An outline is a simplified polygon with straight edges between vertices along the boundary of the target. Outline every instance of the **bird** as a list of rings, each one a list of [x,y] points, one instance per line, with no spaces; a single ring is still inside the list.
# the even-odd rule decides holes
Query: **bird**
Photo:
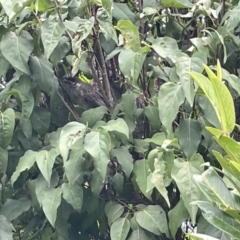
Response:
[[[62,79],[60,84],[68,96],[68,97],[71,101],[76,107],[80,107],[86,110],[93,108],[95,108],[101,106],[106,106],[106,105],[103,98],[96,85],[95,84],[91,85],[72,77]]]

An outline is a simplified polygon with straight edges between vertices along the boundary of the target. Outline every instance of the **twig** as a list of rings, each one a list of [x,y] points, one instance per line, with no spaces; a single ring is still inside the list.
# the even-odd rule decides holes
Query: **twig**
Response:
[[[78,121],[80,120],[80,119],[78,115],[76,115],[78,114],[74,112],[66,102],[59,92],[57,93],[59,97],[65,106],[71,113],[77,122]]]

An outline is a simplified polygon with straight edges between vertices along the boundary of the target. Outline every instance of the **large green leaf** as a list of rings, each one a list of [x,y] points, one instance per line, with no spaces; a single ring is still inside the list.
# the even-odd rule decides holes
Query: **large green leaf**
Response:
[[[9,61],[14,68],[28,75],[30,75],[28,64],[29,57],[31,53],[33,50],[33,40],[30,34],[26,31],[22,31],[20,35],[18,36],[13,32],[9,32],[4,35],[1,41],[1,52],[5,58]]]
[[[118,163],[121,165],[122,169],[128,179],[133,169],[133,160],[132,156],[129,152],[128,148],[124,146],[120,146],[122,147],[114,149],[111,151],[111,155],[117,158]]]
[[[127,239],[130,240],[152,240],[152,237],[147,235],[147,232],[143,229],[139,227],[135,230],[133,230],[129,238]]]
[[[22,111],[20,121],[21,126],[24,133],[27,138],[29,138],[32,136],[32,132],[31,125],[29,122],[29,117],[31,116],[34,106],[34,99],[33,95],[31,91],[31,78],[25,75],[21,75],[18,82],[14,85],[14,89],[18,90],[20,94],[19,94],[18,98],[19,97],[21,101],[21,109]]]
[[[12,139],[13,131],[14,131],[15,119],[15,114],[13,109],[9,108],[2,112],[4,113],[0,112],[0,147],[5,150],[6,149],[7,149]]]
[[[168,58],[172,59],[176,59],[177,54],[181,52],[178,47],[177,41],[175,39],[168,37],[160,37],[162,38],[157,38],[152,41],[152,43],[151,47],[156,51],[159,56],[165,59]]]
[[[129,138],[129,131],[127,123],[121,118],[116,119],[118,120],[111,120],[104,126],[102,126],[102,128],[108,131],[116,131],[123,134],[128,138]]]
[[[11,199],[7,199],[7,201],[1,206],[0,215],[4,215],[9,221],[12,221],[22,214],[23,212],[27,212],[31,206],[31,201],[27,199],[22,199],[24,198],[17,200]]]
[[[154,186],[149,177],[151,173],[148,163],[146,159],[141,159],[143,160],[139,160],[134,163],[134,169],[133,171],[135,180],[139,188],[144,195],[150,200],[151,200],[151,196]]]
[[[26,170],[31,168],[35,162],[37,157],[38,153],[31,150],[27,150],[29,151],[25,152],[24,156],[20,158],[20,159],[16,168],[16,169],[11,178],[11,184],[13,185],[14,183],[18,178],[21,172],[25,171]]]
[[[215,138],[215,139],[220,146],[222,147],[232,160],[238,163],[240,163],[240,146],[238,142],[237,142],[233,139],[229,137],[223,136],[219,137],[221,138]]]
[[[140,43],[140,39],[138,29],[138,27],[134,25],[131,21],[122,19],[118,21],[117,28],[121,33],[124,39],[125,39],[125,43],[128,49],[135,53],[137,53],[141,52]],[[125,58],[125,62],[127,59],[129,58]]]
[[[86,128],[86,127],[84,124],[76,122],[71,122],[67,124],[62,128],[59,141],[59,149],[61,154],[63,158],[63,161],[66,162],[68,157],[69,151],[74,144],[75,143],[84,136]]]
[[[229,134],[233,131],[235,125],[235,121],[236,119],[234,106],[233,99],[231,95],[231,94],[226,86],[223,82],[218,80],[217,78],[213,78],[212,81],[213,86],[219,103],[220,112],[220,120],[222,127],[222,131],[223,129],[224,133]]]
[[[84,160],[83,155],[85,152],[85,150],[83,146],[78,146],[82,143],[78,141],[76,143],[71,150],[68,161],[65,162],[64,167],[66,176],[69,182],[69,184],[74,185],[74,184],[78,179],[81,175],[83,171],[83,162]]]
[[[175,207],[168,212],[169,224],[170,231],[173,238],[175,238],[175,236],[179,227],[183,221],[184,221],[189,218],[189,214],[181,198],[180,200]]]
[[[113,9],[112,13],[113,17],[117,19],[118,20],[131,20],[129,21],[134,22],[136,17],[134,13],[131,11],[126,3],[123,3],[113,2]]]
[[[154,233],[156,235],[160,235],[163,233],[165,233],[169,238],[170,236],[168,228],[167,220],[165,212],[159,205],[149,205],[137,213],[136,214],[136,220],[139,225],[143,228],[150,232]]]
[[[57,189],[51,188],[47,189],[45,189],[43,193],[42,205],[45,215],[52,226],[53,228],[55,225],[55,223],[57,215],[57,210],[61,202],[62,189],[60,188],[55,188]]]
[[[161,3],[165,8],[169,7],[182,8],[189,8],[193,7],[193,4],[188,0],[162,0]]]
[[[58,81],[54,73],[52,64],[43,56],[38,56],[40,57],[35,56],[31,56],[29,60],[29,65],[31,73],[31,76],[35,82],[39,85],[42,90],[48,94],[53,98],[57,92],[58,90]]]
[[[3,150],[0,146],[0,173],[6,173],[7,168],[8,164],[8,151],[4,149]]]
[[[169,133],[172,132],[172,123],[174,120],[179,110],[180,105],[183,104],[185,98],[183,89],[181,85],[169,82],[162,85],[159,92],[158,97],[158,104],[159,116],[161,120],[162,123]]]
[[[107,166],[110,160],[109,151],[110,153],[111,144],[111,140],[109,134],[105,131],[101,131],[95,132],[97,131],[93,131],[89,133],[85,136],[84,143],[84,147],[87,152],[93,157],[94,163],[95,168],[98,170],[101,175],[103,180],[105,180],[106,175],[107,171]]]
[[[94,126],[97,122],[103,118],[103,117],[107,112],[107,108],[103,106],[100,106],[100,107],[92,109],[87,110],[82,113],[81,118],[81,122],[90,127],[90,128]]]
[[[32,125],[33,129],[39,134],[42,135],[46,133],[50,125],[51,119],[51,114],[47,109],[36,106],[35,107],[32,113],[30,118]]]
[[[144,61],[146,57],[146,53],[144,53],[140,50],[138,51],[134,51],[131,49],[125,49],[121,51],[118,57],[119,65],[121,71],[125,77],[126,78],[130,80],[131,84],[135,86],[136,87],[138,87],[138,83],[137,81],[143,65]]]
[[[47,21],[44,22],[41,27],[41,39],[43,43],[44,49],[44,54],[48,60],[50,56],[55,48],[58,44],[61,38],[63,33],[64,33],[65,27],[63,23],[59,21],[60,22],[55,22],[47,20]]]
[[[116,240],[125,240],[127,236],[130,229],[130,223],[128,219],[126,218],[119,218],[111,225],[110,229],[110,233],[111,239]]]
[[[209,169],[205,171],[202,175],[193,175],[193,177],[198,186],[204,194],[209,201],[209,202],[217,204],[218,206],[221,205],[222,207],[229,208],[235,207],[234,201],[230,191],[228,189],[220,177],[211,166]]]
[[[117,35],[115,30],[112,24],[112,16],[110,16],[108,12],[103,8],[99,8],[97,11],[97,19],[99,23],[99,27],[100,27],[102,33],[103,33],[106,40],[107,41],[109,42],[112,38],[115,42],[119,41],[117,39]]]
[[[105,212],[108,218],[108,223],[110,227],[113,222],[121,217],[124,211],[124,207],[121,205],[117,203],[112,204],[111,202],[111,207],[106,205],[105,210]]]
[[[12,232],[13,226],[12,224],[5,216],[1,215],[0,216],[0,239],[8,240],[12,240],[13,238],[13,230]]]
[[[163,197],[167,203],[170,208],[170,202],[168,196],[168,192],[165,187],[164,179],[165,171],[165,165],[164,161],[160,161],[158,158],[155,158],[154,161],[154,171],[153,171],[151,180],[157,189],[158,191]]]
[[[202,210],[203,217],[210,223],[214,226],[229,234],[237,239],[239,238],[240,234],[240,223],[225,213],[221,211],[216,207],[213,207],[210,203],[202,201],[196,201],[192,203],[195,204]]]
[[[182,148],[183,151],[189,160],[191,158],[193,154],[197,152],[199,144],[200,144],[201,140],[201,133],[202,129],[200,123],[196,120],[191,119],[193,118],[187,118],[189,119],[185,119],[181,120],[179,127],[179,143]]]
[[[174,160],[174,164],[172,168],[172,177],[175,181],[180,191],[184,204],[190,215],[191,219],[194,225],[196,223],[196,219],[197,211],[198,210],[197,206],[191,204],[192,201],[194,201],[198,200],[201,195],[199,194],[201,193],[196,185],[193,180],[193,174],[201,174],[203,171],[203,167],[201,166],[204,162],[202,156],[198,154],[194,154],[190,160],[191,161],[185,161],[182,159],[176,159]]]
[[[61,187],[63,193],[63,197],[68,203],[72,205],[72,206],[76,211],[80,212],[83,202],[83,191],[82,186],[81,186],[76,183],[72,185],[71,185],[67,183],[63,183]]]
[[[193,103],[195,94],[194,89],[193,82],[190,78],[190,77],[188,73],[189,72],[193,70],[194,71],[202,73],[203,69],[202,63],[206,63],[207,61],[205,54],[199,52],[195,52],[192,57],[190,57],[186,54],[182,53],[178,54],[177,58],[176,59],[176,71],[180,79],[186,98],[190,104],[193,107]]]
[[[48,184],[49,188],[50,186],[50,182],[52,173],[52,169],[55,161],[55,158],[60,154],[55,150],[57,149],[53,148],[49,151],[43,150],[37,153],[36,160],[37,158],[36,162],[38,166],[39,169],[46,180]]]

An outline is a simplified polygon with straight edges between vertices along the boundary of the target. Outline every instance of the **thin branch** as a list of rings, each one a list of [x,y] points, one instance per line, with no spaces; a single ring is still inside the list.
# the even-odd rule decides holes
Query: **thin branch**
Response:
[[[66,102],[59,92],[57,93],[59,97],[65,106],[71,113],[75,119],[77,121],[81,120],[80,119],[77,113],[74,112],[71,108]]]

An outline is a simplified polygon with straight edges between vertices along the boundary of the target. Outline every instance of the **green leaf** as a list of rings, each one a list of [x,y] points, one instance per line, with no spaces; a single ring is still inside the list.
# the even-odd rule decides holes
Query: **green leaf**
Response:
[[[52,226],[53,228],[55,225],[55,223],[57,215],[57,210],[61,202],[62,189],[60,188],[55,188],[57,189],[52,188],[44,190],[43,194],[42,204],[43,210],[44,212],[46,217]]]
[[[211,166],[210,168],[205,171],[202,175],[193,175],[193,177],[196,183],[208,200],[212,203],[223,206],[227,208],[234,207],[234,201],[232,197],[231,193],[220,177]]]
[[[152,138],[148,138],[144,139],[144,141],[156,144],[156,145],[160,145],[161,146],[166,139],[166,136],[164,132],[159,132],[155,134],[154,134]]]
[[[0,239],[8,240],[12,240],[13,238],[13,230],[12,232],[13,226],[12,224],[5,216],[1,215],[0,216]]]
[[[77,140],[81,139],[85,133],[86,127],[84,124],[77,122],[71,122],[67,124],[62,128],[59,141],[59,149],[61,154],[63,158],[64,163],[66,162],[68,157],[69,151],[74,144],[75,142],[76,144]]]
[[[51,119],[51,113],[46,109],[41,107],[35,106],[30,118],[32,125],[33,129],[40,135],[46,134],[48,129],[50,125]]]
[[[169,208],[170,208],[170,202],[168,196],[168,192],[165,187],[164,179],[165,171],[165,163],[157,158],[155,158],[154,161],[154,171],[153,171],[151,180],[153,184],[154,184],[158,191],[163,197],[167,203]]]
[[[112,183],[113,187],[118,194],[121,194],[123,190],[124,184],[124,176],[121,174],[117,172],[116,172],[112,179]]]
[[[65,28],[64,24],[60,21],[56,22],[52,22],[48,20],[41,25],[41,38],[44,48],[44,54],[48,60],[49,58],[61,39],[62,36],[64,32]]]
[[[207,235],[203,234],[193,233],[187,233],[186,236],[187,237],[193,240],[220,240],[217,238],[211,237]]]
[[[148,231],[153,233],[158,236],[164,233],[168,236],[166,237],[170,237],[170,236],[168,228],[167,220],[165,212],[162,207],[161,207],[158,205],[149,205],[137,213],[136,214],[136,220],[137,222],[140,226]]]
[[[188,0],[162,0],[161,3],[164,7],[164,8],[168,7],[179,8],[192,8],[193,6],[193,4]]]
[[[45,58],[42,56],[39,57],[35,56],[31,56],[29,60],[29,65],[31,73],[31,76],[33,79],[39,86],[43,91],[50,95],[51,98],[53,98],[57,92],[58,90],[58,81],[54,73],[52,64]]]
[[[119,148],[111,150],[111,156],[116,157],[118,162],[121,166],[123,171],[128,179],[133,169],[133,160],[132,156],[129,152],[128,148],[124,146],[122,146]]]
[[[179,110],[180,105],[183,104],[185,98],[183,89],[181,85],[179,84],[175,84],[170,82],[162,85],[159,92],[158,97],[158,104],[159,116],[161,120],[162,123],[169,133],[172,132],[172,123],[174,120]]]
[[[175,207],[168,212],[169,224],[170,232],[174,239],[177,232],[177,231],[182,222],[189,218],[189,214],[181,198],[180,200]]]
[[[31,206],[31,201],[27,199],[22,199],[24,198],[17,200],[11,199],[7,199],[7,201],[1,206],[0,215],[4,215],[9,221],[12,221],[22,214],[23,212],[27,212]]]
[[[43,177],[41,173],[40,173],[36,179],[31,181],[33,183],[35,195],[39,204],[39,206],[42,206],[42,201],[44,197],[45,190],[48,189],[48,184],[44,177]],[[59,181],[59,177],[57,172],[55,171],[53,171],[51,178],[51,188],[55,188],[58,185]]]
[[[107,132],[103,131],[95,132],[97,131],[93,131],[89,133],[85,136],[84,143],[84,147],[87,152],[93,157],[94,165],[101,175],[103,180],[105,180],[106,175],[107,171],[107,166],[110,160],[109,152],[111,147],[111,140],[109,135]]]
[[[83,190],[81,186],[76,183],[72,185],[71,185],[67,183],[63,183],[61,187],[63,193],[63,197],[76,211],[80,212],[83,202]]]
[[[31,53],[33,50],[33,40],[30,34],[26,31],[22,31],[20,35],[18,36],[13,32],[9,32],[4,35],[1,40],[1,52],[5,58],[9,61],[14,68],[28,75],[30,75],[28,64],[29,57]]]
[[[48,184],[49,188],[50,186],[50,182],[52,173],[52,169],[55,161],[55,159],[58,155],[59,153],[55,150],[57,149],[53,148],[49,151],[43,150],[39,152],[38,152],[36,157],[37,159],[36,163],[37,163],[39,169],[46,180]]]
[[[234,106],[233,99],[231,95],[231,94],[226,86],[223,82],[218,80],[217,78],[213,78],[212,81],[213,86],[216,94],[217,100],[218,98],[219,108],[220,120],[222,127],[223,132],[229,134],[233,131],[235,125],[235,121],[236,119]]]
[[[81,122],[87,125],[91,128],[100,120],[104,117],[103,116],[107,113],[107,108],[103,106],[100,106],[100,107],[92,109],[87,110],[82,113],[81,118]]]
[[[5,150],[5,148],[6,150],[11,142],[14,129],[15,123],[15,113],[13,109],[9,108],[2,112],[4,113],[0,112],[0,147]]]
[[[91,32],[93,27],[94,27],[95,19],[93,16],[89,18],[88,20],[84,19],[84,23],[80,25],[78,29],[78,34],[79,32],[80,37],[81,38],[77,39],[77,45],[79,45],[80,47],[81,42],[89,36]]]
[[[118,42],[117,35],[115,30],[112,24],[112,18],[105,9],[101,8],[100,7],[97,11],[97,21],[98,19],[100,29],[107,41],[110,41],[112,39],[116,42]]]
[[[123,74],[131,83],[133,85],[136,87],[138,87],[138,83],[137,81],[143,65],[144,61],[146,57],[146,53],[144,53],[140,50],[138,51],[134,51],[131,49],[125,49],[121,51],[118,57],[119,65],[120,69]]]
[[[181,52],[178,48],[178,45],[176,40],[172,38],[168,37],[164,37],[160,38],[157,38],[152,41],[152,45],[151,46],[156,53],[161,57],[165,59],[168,58],[173,59],[177,59],[177,54]]]
[[[130,120],[134,121],[134,117],[133,115],[135,107],[136,95],[129,91],[126,91],[122,96],[122,98],[121,105],[126,117]]]
[[[200,74],[203,70],[203,68],[202,64],[207,62],[207,58],[206,58],[205,54],[204,54],[200,52],[195,52],[191,58],[187,54],[183,53],[178,54],[177,58],[175,59],[177,60],[176,65],[176,71],[180,79],[186,98],[190,104],[192,108],[195,94],[193,83],[193,82],[190,78],[188,72],[192,71],[200,72]]]
[[[37,154],[38,156],[37,152],[31,151],[33,150],[29,150],[27,151],[26,151],[23,157],[21,157],[16,168],[16,169],[11,178],[11,184],[13,185],[16,180],[17,180],[21,172],[22,172],[31,168],[35,162],[36,160]]]
[[[238,239],[240,235],[240,225],[238,221],[231,217],[227,214],[221,211],[216,207],[213,207],[210,203],[202,201],[196,201],[192,203],[195,204],[202,210],[202,214],[205,219],[214,226],[223,231]]]
[[[75,145],[76,145],[79,143],[80,146],[77,146],[72,149],[70,154],[69,157],[68,161],[66,161],[64,165],[65,173],[70,185],[74,185],[74,184],[78,179],[81,175],[83,171],[83,162],[84,160],[83,155],[85,152],[85,151],[84,147],[80,145],[81,144],[78,140]]]
[[[123,37],[125,40],[126,47],[130,50],[131,50],[136,53],[141,52],[140,41],[138,27],[134,25],[131,21],[122,19],[118,21],[117,28],[121,33]],[[127,60],[127,58],[124,59]]]
[[[203,95],[199,96],[198,97],[198,103],[201,108],[202,109],[204,113],[204,117],[206,118],[208,122],[214,126],[219,129],[221,129],[221,126],[219,120],[215,111],[209,100]],[[220,130],[221,134],[223,133]]]
[[[110,229],[110,233],[111,239],[116,240],[125,240],[127,236],[130,229],[130,223],[128,219],[126,218],[119,218],[111,225]]]
[[[20,124],[23,131],[26,137],[29,138],[33,135],[32,134],[31,124],[29,122],[29,117],[30,117],[34,107],[34,99],[33,95],[31,91],[31,78],[25,75],[21,75],[19,81],[14,85],[14,89],[17,89],[19,92],[20,93],[18,97],[20,98],[21,102],[21,109],[22,111],[20,120]],[[30,124],[30,127],[27,126],[29,126]]]
[[[108,218],[108,223],[110,227],[112,223],[121,217],[124,211],[124,207],[121,205],[117,203],[112,204],[112,203],[108,203],[105,208],[105,212]],[[111,204],[111,206],[109,205]]]
[[[100,127],[108,131],[116,131],[123,134],[128,138],[129,138],[129,131],[127,123],[121,118],[116,119],[118,120],[111,120],[105,124],[107,125]]]
[[[196,224],[196,220],[197,210],[198,210],[197,206],[191,205],[191,202],[199,199],[200,195],[200,192],[193,180],[193,174],[201,174],[203,171],[203,167],[200,166],[204,163],[202,156],[198,154],[194,154],[190,160],[191,161],[185,161],[182,159],[176,159],[174,160],[174,164],[172,168],[172,174],[171,172],[172,177],[175,181],[180,191],[184,204],[188,211],[194,226],[195,222]]]
[[[143,229],[139,227],[135,230],[133,230],[129,238],[127,239],[130,240],[152,240],[152,237],[148,236],[146,231]]]
[[[149,178],[148,180],[148,177],[151,173],[151,171],[148,165],[148,163],[146,159],[141,159],[143,160],[139,160],[134,163],[134,168],[133,172],[134,174],[135,180],[139,188],[144,195],[150,200],[152,200],[151,198],[152,190],[154,186],[153,183],[149,180],[152,180]],[[148,187],[148,183],[150,186],[152,187]],[[150,191],[147,191],[148,190]]]
[[[159,130],[161,126],[161,122],[160,121],[158,108],[154,106],[150,105],[146,107],[144,107],[144,113],[147,117],[154,130]]]
[[[179,143],[182,148],[183,151],[189,160],[191,158],[193,154],[197,152],[199,144],[200,144],[202,135],[201,136],[201,131],[202,129],[200,123],[196,120],[191,119],[193,118],[187,118],[189,119],[185,119],[181,120],[179,127]]]
[[[100,172],[95,168],[91,173],[91,190],[92,192],[95,197],[99,197],[100,194],[104,186],[104,179],[102,177]]]
[[[0,173],[6,173],[7,168],[8,164],[8,151],[4,149],[3,150],[0,146]]]
[[[113,17],[117,20],[131,20],[129,21],[134,22],[136,18],[135,14],[131,11],[126,3],[121,3],[113,2],[113,9],[112,13]]]

